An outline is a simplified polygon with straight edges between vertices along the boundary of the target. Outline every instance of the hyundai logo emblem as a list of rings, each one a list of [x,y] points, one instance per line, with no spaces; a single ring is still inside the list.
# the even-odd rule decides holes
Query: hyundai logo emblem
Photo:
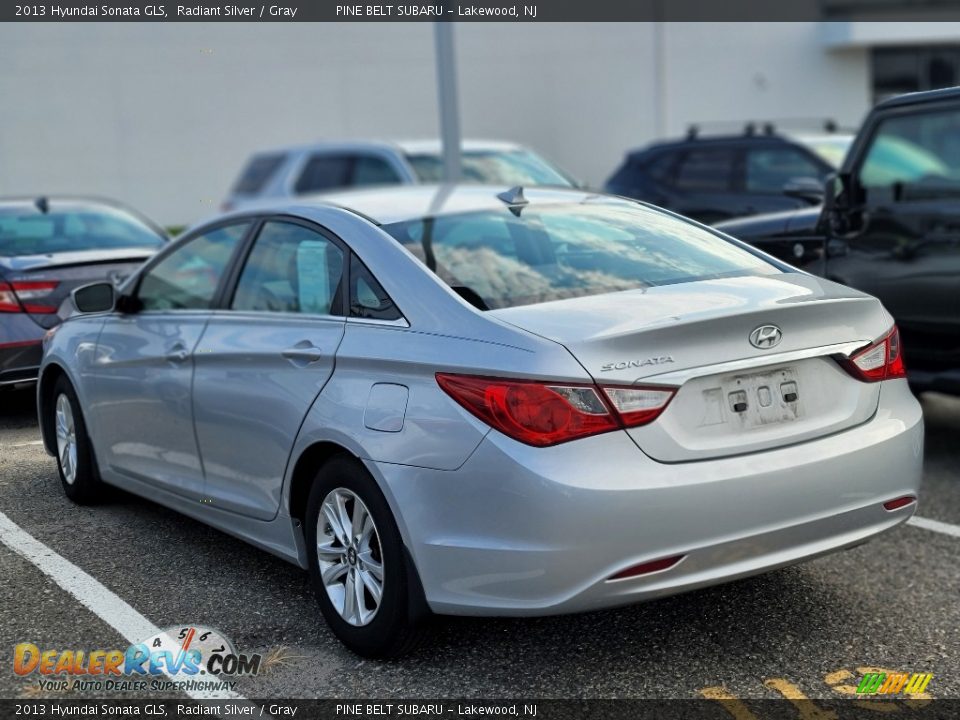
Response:
[[[782,331],[776,325],[762,325],[753,330],[749,336],[749,340],[750,344],[759,349],[770,349],[778,345],[782,339]]]

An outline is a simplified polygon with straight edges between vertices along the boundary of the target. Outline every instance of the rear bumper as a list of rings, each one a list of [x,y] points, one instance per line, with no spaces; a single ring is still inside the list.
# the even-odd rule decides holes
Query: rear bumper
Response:
[[[0,386],[7,386],[36,380],[42,356],[42,341],[45,331],[28,317],[20,314],[0,315]]]
[[[436,471],[382,463],[370,463],[385,487],[419,571],[428,602],[436,613],[485,615],[534,615],[566,613],[625,604],[672,594],[755,574],[858,544],[905,521],[915,511],[916,503],[888,513],[881,503],[905,495],[917,495],[921,476],[923,432],[921,410],[904,381],[884,382],[878,412],[868,423],[835,435],[777,450],[702,462],[664,464],[648,459],[624,432],[615,432],[545,449],[533,449],[491,432],[460,470]],[[680,555],[685,558],[672,568],[640,577],[610,581],[611,576],[635,564]]]

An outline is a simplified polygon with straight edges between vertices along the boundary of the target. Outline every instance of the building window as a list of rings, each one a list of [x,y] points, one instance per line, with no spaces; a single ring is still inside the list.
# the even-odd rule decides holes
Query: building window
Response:
[[[932,47],[915,47],[874,48],[872,54],[873,96],[874,102],[878,102],[889,97],[903,93],[943,88],[957,85],[960,80],[960,47]]]

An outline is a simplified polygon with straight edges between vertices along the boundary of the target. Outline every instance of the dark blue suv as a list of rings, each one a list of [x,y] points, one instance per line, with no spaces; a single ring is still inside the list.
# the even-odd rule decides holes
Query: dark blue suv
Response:
[[[832,132],[791,136],[778,134],[770,126],[758,133],[751,124],[743,134],[703,137],[693,127],[685,139],[655,143],[643,149],[631,152],[605,185],[607,192],[646,201],[709,224],[731,218],[804,207],[821,201],[824,178],[839,165],[851,140],[851,136]]]

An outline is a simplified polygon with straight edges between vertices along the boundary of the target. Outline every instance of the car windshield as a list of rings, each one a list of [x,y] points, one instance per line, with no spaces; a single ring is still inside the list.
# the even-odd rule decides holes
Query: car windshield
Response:
[[[481,309],[503,308],[654,286],[733,276],[778,274],[781,269],[707,230],[657,210],[621,202],[589,201],[582,203],[505,208],[419,219],[387,225],[383,228],[406,247],[458,293]]]
[[[569,187],[574,185],[571,179],[536,154],[525,150],[513,151],[466,151],[462,153],[461,163],[462,173],[461,181],[476,183],[506,185],[548,185]],[[441,182],[444,178],[442,157],[437,154],[407,154],[407,159],[422,182],[427,183]]]
[[[124,210],[100,205],[59,205],[51,200],[46,213],[32,205],[18,204],[5,207],[0,204],[0,256],[38,255],[77,251],[128,248],[159,248],[164,242],[163,238],[146,224]]]

